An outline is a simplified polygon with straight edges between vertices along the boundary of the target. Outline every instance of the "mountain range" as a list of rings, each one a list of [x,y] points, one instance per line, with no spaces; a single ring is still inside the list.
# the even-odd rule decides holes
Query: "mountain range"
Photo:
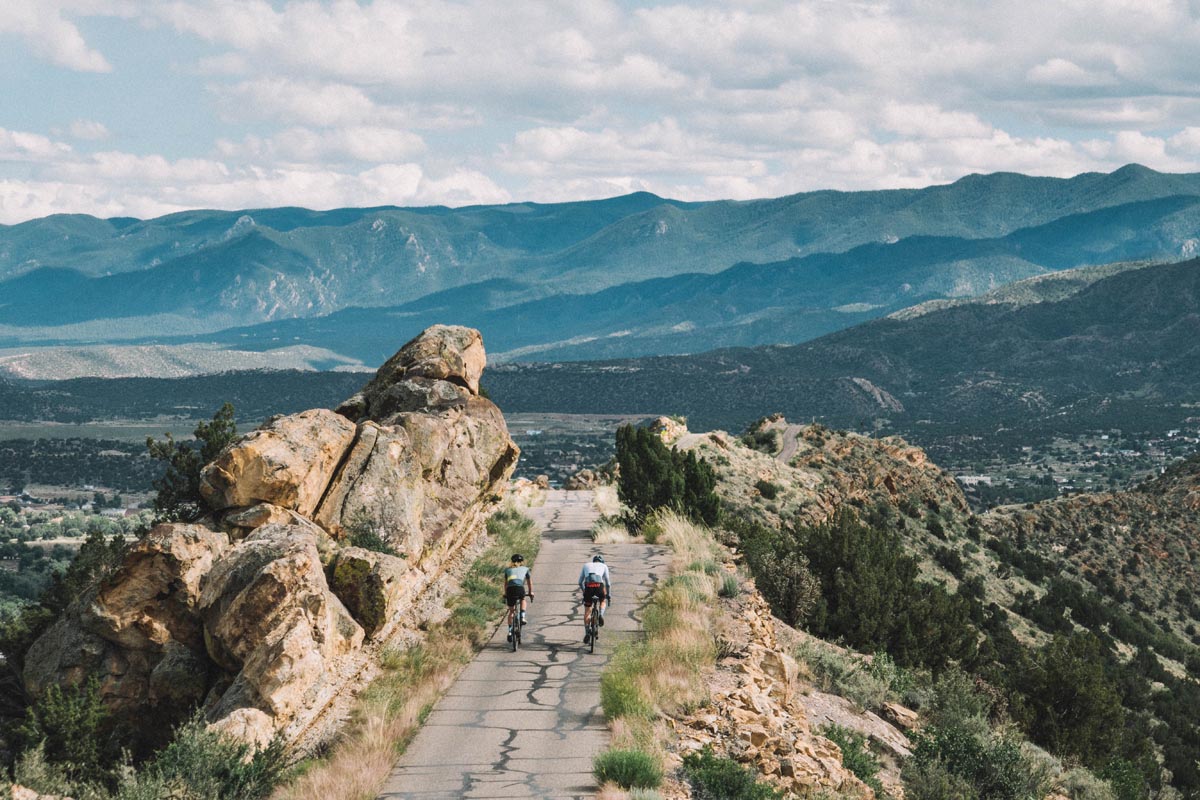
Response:
[[[902,426],[944,426],[993,431],[1007,427],[1027,430],[1041,423],[1093,428],[1124,427],[1150,422],[1154,414],[1195,417],[1200,388],[1200,259],[1173,264],[1108,266],[1036,278],[966,302],[914,309],[796,345],[723,349],[696,355],[598,361],[500,365],[489,372],[488,389],[505,410],[589,413],[652,413],[664,410],[686,415],[698,427],[737,430],[764,413],[781,412],[793,419],[818,418],[832,425],[870,428],[872,419],[886,419]]]
[[[40,344],[216,345],[232,350],[259,352],[304,344],[372,365],[384,359],[396,345],[434,321],[470,324],[483,331],[495,360],[576,359],[700,352],[717,347],[801,342],[924,302],[976,296],[1024,278],[1075,267],[1133,259],[1178,260],[1200,252],[1200,175],[1171,175],[1131,165],[1109,174],[1090,173],[1063,180],[1011,174],[970,175],[951,184],[920,189],[861,192],[814,192],[767,200],[684,203],[641,193],[600,201],[459,208],[195,211],[148,220],[55,216],[0,228],[0,346]]]

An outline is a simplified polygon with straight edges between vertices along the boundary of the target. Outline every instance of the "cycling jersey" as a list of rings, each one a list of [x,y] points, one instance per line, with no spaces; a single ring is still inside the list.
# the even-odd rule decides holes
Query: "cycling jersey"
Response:
[[[587,562],[583,567],[580,574],[578,582],[579,588],[583,589],[591,587],[594,588],[603,586],[607,592],[610,588],[610,575],[608,567],[604,562]]]
[[[505,580],[506,586],[524,586],[530,574],[530,568],[523,566],[509,566],[505,571]]]

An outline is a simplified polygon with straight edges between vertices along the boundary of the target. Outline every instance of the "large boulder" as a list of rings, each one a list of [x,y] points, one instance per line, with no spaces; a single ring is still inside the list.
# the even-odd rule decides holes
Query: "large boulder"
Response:
[[[274,418],[229,446],[202,470],[201,492],[214,512],[201,525],[162,525],[132,548],[121,568],[91,594],[76,601],[61,620],[36,642],[26,658],[25,683],[35,693],[54,683],[77,683],[92,675],[101,675],[101,692],[109,707],[131,716],[159,706],[185,713],[200,705],[212,726],[259,745],[281,732],[293,741],[315,726],[339,693],[355,685],[376,649],[362,647],[366,637],[388,638],[410,614],[414,602],[480,532],[483,520],[505,490],[518,455],[499,409],[478,392],[485,359],[480,333],[463,327],[434,326],[402,347],[364,388],[334,411],[319,409]],[[353,546],[369,534],[395,550],[395,556]],[[147,726],[161,725],[162,714],[147,717]]]
[[[52,684],[75,685],[95,676],[99,681],[100,692],[112,712],[131,718],[151,708],[163,719],[176,719],[203,699],[212,679],[212,666],[204,654],[204,636],[198,608],[201,582],[230,544],[227,535],[199,525],[167,524],[158,526],[133,546],[120,567],[95,590],[72,605],[57,623],[33,644],[26,656],[24,678],[27,688],[35,694]]]
[[[365,632],[337,597],[329,589],[318,549],[318,537],[305,526],[272,524],[259,528],[216,565],[205,581],[200,604],[209,656],[229,673],[237,673],[280,724],[288,722],[324,684],[325,673],[331,662],[361,646]]]
[[[274,418],[261,427],[236,441],[219,454],[216,460],[204,468],[201,475],[201,493],[213,508],[218,509],[267,503],[305,515],[313,513],[338,465],[356,436],[356,426],[344,417],[326,409],[315,409],[296,414]]]

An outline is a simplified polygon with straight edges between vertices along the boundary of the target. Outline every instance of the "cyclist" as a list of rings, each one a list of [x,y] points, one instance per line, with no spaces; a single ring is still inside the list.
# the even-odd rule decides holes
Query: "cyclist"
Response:
[[[583,593],[585,634],[584,639],[585,644],[590,641],[590,633],[588,629],[592,613],[599,613],[598,626],[604,626],[604,614],[611,594],[610,573],[602,555],[597,554],[583,566],[577,584]],[[597,606],[594,612],[592,606]]]
[[[511,642],[513,638],[513,627],[515,608],[520,604],[521,623],[525,625],[527,621],[526,612],[528,600],[533,597],[533,590],[531,570],[523,564],[525,558],[519,553],[514,553],[511,558],[511,563],[504,571],[505,585],[505,598],[508,609],[507,617],[508,629],[507,641]]]

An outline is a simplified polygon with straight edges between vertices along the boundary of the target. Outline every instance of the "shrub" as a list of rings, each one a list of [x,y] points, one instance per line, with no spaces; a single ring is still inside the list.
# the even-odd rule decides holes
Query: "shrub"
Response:
[[[226,402],[214,415],[210,422],[200,422],[194,431],[195,442],[176,442],[170,432],[162,442],[148,436],[146,443],[150,457],[165,462],[164,473],[152,483],[157,492],[152,504],[159,520],[191,520],[200,516],[207,507],[200,493],[200,473],[203,467],[214,459],[237,435],[233,406]]]
[[[770,604],[776,616],[793,626],[805,620],[819,597],[820,587],[809,568],[809,561],[802,548],[802,543],[794,530],[787,528],[780,530],[740,520],[728,520],[731,530],[736,534],[745,555],[746,561],[758,588]]]
[[[918,763],[911,763],[905,766],[903,773],[906,800],[977,800],[979,794],[967,780],[949,771],[941,761],[929,760]]]
[[[723,598],[732,598],[738,596],[740,589],[739,582],[737,576],[728,574],[722,577],[721,585],[718,590],[718,595]]]
[[[208,728],[198,715],[177,728],[174,740],[154,757],[146,769],[150,781],[169,785],[175,783],[186,787],[196,796],[218,800],[255,800],[266,797],[281,779],[288,765],[282,740],[278,738],[266,747],[256,750],[251,745],[232,739]]]
[[[1059,780],[1059,790],[1072,800],[1119,800],[1110,785],[1084,768],[1077,767],[1064,773]]]
[[[378,533],[378,523],[369,513],[361,509],[352,516],[347,525],[348,541],[350,545],[372,551],[394,556],[399,555],[392,545]]]
[[[1069,636],[1058,636],[1036,653],[1020,682],[1026,705],[1025,721],[1030,738],[1053,752],[1075,756],[1085,765],[1096,767],[1106,764],[1116,752],[1123,734],[1125,717],[1117,687],[1105,671],[1099,641],[1092,634],[1076,634]]]
[[[64,766],[75,780],[96,781],[103,779],[105,766],[115,754],[109,743],[109,716],[101,700],[98,680],[93,677],[82,685],[63,688],[53,683],[27,710],[27,717],[19,732],[21,739],[30,747],[40,746],[49,762]]]
[[[880,768],[880,763],[867,747],[865,738],[862,734],[847,728],[832,723],[822,727],[818,732],[838,745],[842,752],[842,759],[844,767],[875,791],[877,797],[883,795],[883,788],[877,776]]]
[[[635,788],[652,789],[662,784],[663,772],[654,758],[646,752],[635,749],[614,749],[603,752],[595,758],[593,769],[597,781],[602,784],[610,781],[625,789]]]
[[[758,782],[755,773],[743,767],[733,760],[716,756],[708,747],[698,752],[691,753],[683,757],[683,773],[693,790],[693,796],[699,800],[773,800],[781,795],[771,787]]]
[[[918,561],[906,554],[899,537],[881,526],[863,524],[849,509],[842,509],[828,523],[811,528],[785,528],[780,536],[798,542],[821,593],[808,617],[808,629],[822,638],[840,638],[856,649],[885,650],[904,666],[926,665],[938,671],[953,660],[969,660],[976,652],[978,635],[970,620],[970,602],[964,597],[949,594],[943,587],[918,580]]]
[[[969,726],[932,726],[914,735],[915,747],[913,756],[902,773],[906,790],[919,790],[919,781],[927,779],[927,773],[942,770],[964,781],[980,800],[1026,800],[1031,797],[1043,797],[1047,790],[1047,775],[1034,764],[1023,750],[1019,740],[1009,735],[997,735],[985,730],[974,730]]]
[[[781,487],[776,484],[764,479],[759,479],[754,485],[764,499],[769,500],[774,500],[779,494]]]

